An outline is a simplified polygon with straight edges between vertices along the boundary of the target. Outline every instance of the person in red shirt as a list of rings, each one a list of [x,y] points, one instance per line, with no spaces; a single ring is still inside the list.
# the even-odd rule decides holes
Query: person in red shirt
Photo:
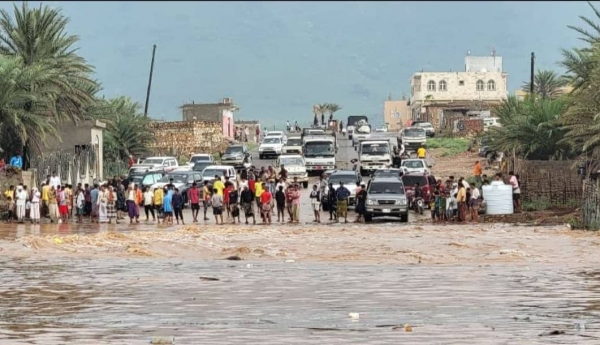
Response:
[[[197,186],[197,182],[194,182],[188,192],[188,200],[190,201],[193,218],[193,223],[197,222],[197,218],[200,208],[200,200],[201,194],[200,190]]]
[[[232,189],[232,185],[230,182],[226,182],[224,191],[223,192],[224,202],[227,212],[227,216],[229,219],[230,215],[230,205],[229,207],[230,201],[230,193]]]
[[[263,187],[265,188],[262,193],[260,197],[261,202],[262,206],[263,222],[267,224],[271,224],[271,207],[272,195],[267,188],[265,183],[263,183]]]

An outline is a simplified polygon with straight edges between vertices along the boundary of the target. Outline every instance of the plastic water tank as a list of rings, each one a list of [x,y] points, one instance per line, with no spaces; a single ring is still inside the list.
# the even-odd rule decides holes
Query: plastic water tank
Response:
[[[500,181],[494,181],[489,185],[482,185],[482,194],[487,203],[487,207],[486,214],[491,215],[513,214],[513,192],[512,187],[509,183],[508,185]]]

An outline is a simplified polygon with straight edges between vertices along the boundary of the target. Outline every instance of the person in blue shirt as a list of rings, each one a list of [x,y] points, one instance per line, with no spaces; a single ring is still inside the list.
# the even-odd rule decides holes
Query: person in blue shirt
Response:
[[[173,196],[172,189],[169,189],[167,193],[164,195],[163,200],[163,205],[164,219],[163,223],[170,224],[174,223],[173,222],[173,209],[172,200]]]
[[[10,165],[16,168],[21,169],[22,169],[23,165],[23,160],[21,154],[20,156],[20,152],[18,152],[11,158],[10,163]]]
[[[347,220],[347,216],[348,198],[351,194],[349,190],[344,186],[343,182],[340,181],[340,185],[338,189],[337,187],[336,193],[337,201],[337,211],[338,221],[340,217],[344,217],[345,223],[349,222]]]

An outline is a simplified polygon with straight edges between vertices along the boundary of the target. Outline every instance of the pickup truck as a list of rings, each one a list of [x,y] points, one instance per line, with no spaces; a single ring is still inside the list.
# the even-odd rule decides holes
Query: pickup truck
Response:
[[[288,137],[288,139],[282,150],[282,154],[299,154],[301,155],[303,151],[302,147],[303,141],[302,143],[302,138],[299,136],[294,136],[292,137]]]
[[[308,137],[304,139],[304,145],[303,149],[306,166],[306,170],[309,172],[317,172],[321,173],[326,170],[335,169],[336,164],[335,155],[337,149],[335,136],[317,136],[313,137]]]
[[[379,169],[389,168],[392,164],[392,155],[393,151],[392,146],[388,140],[364,140],[359,143],[358,153],[360,164],[360,173],[362,176],[366,176]]]
[[[401,130],[398,135],[398,147],[402,142],[407,153],[414,152],[422,145],[426,145],[427,138],[425,129],[419,128],[408,127]]]
[[[305,158],[303,156],[296,154],[295,155],[291,154],[292,155],[283,155],[279,156],[274,165],[278,175],[282,166],[287,170],[288,174],[288,181],[292,181],[295,179],[302,184],[304,188],[308,188],[309,179],[307,171],[306,166]]]

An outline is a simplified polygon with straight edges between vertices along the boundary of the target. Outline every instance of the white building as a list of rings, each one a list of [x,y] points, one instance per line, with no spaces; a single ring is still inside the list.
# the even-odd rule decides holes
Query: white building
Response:
[[[415,73],[411,80],[411,94],[410,103],[412,118],[432,121],[437,114],[431,114],[431,110],[437,109],[433,112],[438,113],[444,109],[463,112],[489,110],[490,106],[496,104],[507,98],[507,74],[502,71],[502,58],[498,56],[466,56],[465,61],[465,72],[425,72]]]

